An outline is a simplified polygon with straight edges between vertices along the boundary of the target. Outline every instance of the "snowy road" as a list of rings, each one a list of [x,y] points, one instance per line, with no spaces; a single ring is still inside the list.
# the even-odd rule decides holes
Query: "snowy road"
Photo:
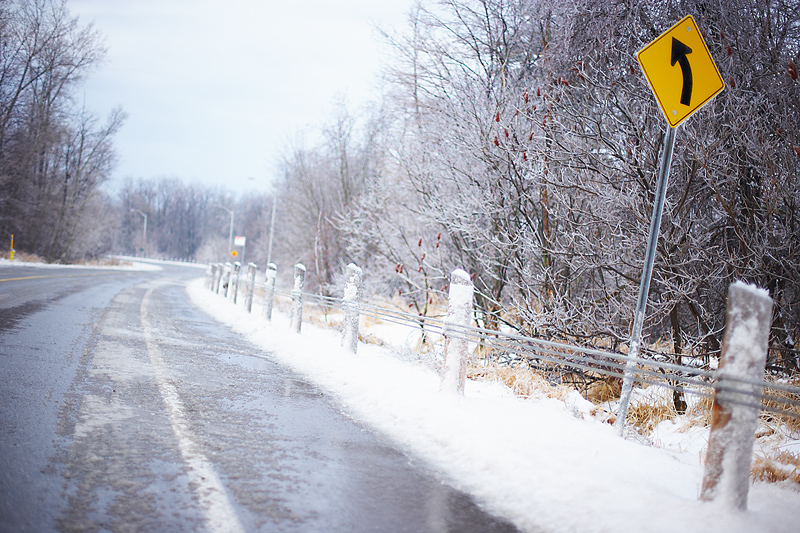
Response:
[[[468,495],[454,490],[390,444],[343,413],[336,402],[300,376],[277,365],[270,357],[191,306],[184,290],[186,281],[203,273],[190,267],[170,266],[156,272],[0,267],[0,531],[104,530],[213,531],[515,531],[514,527],[481,511]]]

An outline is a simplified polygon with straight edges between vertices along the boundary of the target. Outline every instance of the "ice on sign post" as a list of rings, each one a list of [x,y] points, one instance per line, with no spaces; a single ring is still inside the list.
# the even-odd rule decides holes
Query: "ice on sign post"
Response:
[[[724,88],[724,83],[692,16],[688,15],[646,46],[635,55],[669,125],[674,128],[709,101]]]

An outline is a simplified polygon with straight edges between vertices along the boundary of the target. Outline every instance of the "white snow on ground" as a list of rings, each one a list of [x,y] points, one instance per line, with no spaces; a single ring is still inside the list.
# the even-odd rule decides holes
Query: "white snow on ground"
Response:
[[[427,368],[394,355],[390,349],[360,344],[356,356],[340,348],[340,333],[304,323],[301,335],[289,332],[289,317],[275,308],[272,323],[265,322],[257,305],[252,314],[204,288],[203,279],[191,282],[187,290],[194,303],[218,321],[223,322],[287,366],[303,374],[338,399],[347,413],[393,438],[401,448],[429,463],[452,486],[470,493],[489,510],[512,521],[523,531],[571,532],[644,532],[797,533],[800,522],[800,491],[758,482],[751,487],[747,512],[736,512],[718,504],[698,502],[703,473],[698,431],[681,434],[663,423],[656,436],[670,445],[662,449],[618,438],[610,425],[578,416],[590,406],[576,394],[568,401],[518,399],[504,385],[468,381],[464,398],[439,392],[439,377]]]
[[[11,261],[7,259],[0,258],[0,266],[5,267],[32,267],[48,269],[91,269],[114,270],[149,271],[158,271],[162,270],[161,264],[166,263],[163,261],[159,261],[143,259],[132,257],[117,256],[116,258],[127,263],[118,265],[85,265],[77,264],[73,265],[55,264],[36,262]],[[185,263],[178,263],[184,266]]]
[[[201,269],[205,270],[209,266],[204,263],[192,263],[180,261],[174,261],[168,260],[143,258],[134,256],[114,255],[113,258],[130,263],[132,265],[143,270],[162,270],[162,265],[172,265],[193,268]]]

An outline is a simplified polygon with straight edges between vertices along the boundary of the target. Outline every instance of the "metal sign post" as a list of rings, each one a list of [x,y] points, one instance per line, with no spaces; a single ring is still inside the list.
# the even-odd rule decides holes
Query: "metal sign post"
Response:
[[[629,405],[634,373],[641,343],[641,333],[649,292],[649,288],[656,252],[657,244],[664,204],[677,127],[668,127],[664,143],[664,150],[658,177],[647,247],[639,290],[633,325],[625,368],[619,407],[615,424],[618,434],[622,435]]]
[[[243,265],[245,264],[246,250],[246,236],[236,236],[234,239],[234,247],[242,247],[242,257],[241,261]]]
[[[634,376],[641,345],[641,335],[656,251],[677,127],[685,120],[723,90],[724,83],[693,18],[686,16],[638,52],[636,57],[655,96],[667,122],[667,130],[664,142],[664,149],[658,176],[647,246],[627,358],[615,428],[619,435],[623,434],[631,395]]]

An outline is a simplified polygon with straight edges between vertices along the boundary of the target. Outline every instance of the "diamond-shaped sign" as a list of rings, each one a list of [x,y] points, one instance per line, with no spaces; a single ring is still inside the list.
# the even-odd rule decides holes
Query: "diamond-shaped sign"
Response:
[[[708,102],[724,88],[724,82],[698,29],[693,17],[688,15],[646,46],[635,55],[667,121],[671,127],[675,127]]]

